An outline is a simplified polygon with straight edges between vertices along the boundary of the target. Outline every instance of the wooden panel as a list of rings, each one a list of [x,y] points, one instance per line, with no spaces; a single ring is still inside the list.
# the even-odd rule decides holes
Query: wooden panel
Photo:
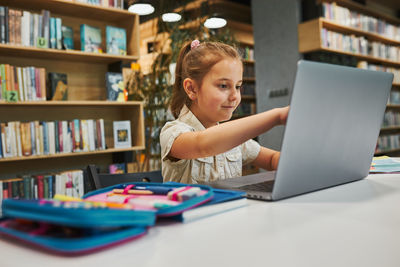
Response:
[[[313,20],[299,24],[298,27],[299,52],[304,53],[308,52],[315,51],[321,48],[322,43],[321,40],[320,26],[320,22],[317,18],[317,20]]]

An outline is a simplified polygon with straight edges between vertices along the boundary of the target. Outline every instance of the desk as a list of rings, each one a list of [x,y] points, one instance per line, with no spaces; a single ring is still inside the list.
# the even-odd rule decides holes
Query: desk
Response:
[[[110,266],[118,267],[123,266],[139,267],[152,266],[274,266],[364,266],[396,266],[400,266],[400,174],[388,174],[384,175],[371,175],[364,180],[272,203],[248,200],[249,206],[186,224],[176,223],[167,223],[151,228],[146,236],[134,241],[97,253],[76,257],[69,257],[56,256],[0,239],[0,267],[19,266],[40,267],[44,266],[65,267],[83,266],[87,267]]]

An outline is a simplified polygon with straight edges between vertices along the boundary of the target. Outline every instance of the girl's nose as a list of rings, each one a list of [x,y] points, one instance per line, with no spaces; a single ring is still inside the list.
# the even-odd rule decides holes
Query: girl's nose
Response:
[[[236,101],[240,93],[240,91],[236,90],[236,88],[232,89],[234,90],[231,90],[229,97],[229,100],[232,101]]]

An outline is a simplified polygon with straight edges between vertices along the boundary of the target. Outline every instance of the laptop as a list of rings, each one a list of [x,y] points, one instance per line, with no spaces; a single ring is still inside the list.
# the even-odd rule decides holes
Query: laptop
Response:
[[[330,64],[299,60],[291,101],[289,113],[284,133],[279,164],[277,170],[273,172],[265,172],[208,183],[212,187],[225,189],[242,190],[246,192],[248,198],[272,201],[286,198],[363,179],[368,175],[388,98],[392,86],[393,74]]]

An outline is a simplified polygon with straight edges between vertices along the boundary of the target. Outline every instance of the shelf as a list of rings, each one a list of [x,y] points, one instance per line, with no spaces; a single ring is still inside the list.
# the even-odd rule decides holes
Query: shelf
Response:
[[[377,152],[373,155],[381,155],[390,153],[399,152],[400,152],[400,148],[395,148],[397,149],[393,149],[382,151]]]
[[[52,155],[40,155],[21,157],[16,157],[4,158],[0,159],[0,164],[1,162],[22,161],[30,160],[47,159],[52,158],[71,157],[75,157],[91,155],[98,154],[103,154],[121,152],[143,150],[146,148],[143,146],[136,146],[134,147],[122,149],[115,149],[115,148],[103,150],[93,151],[83,152],[63,153],[59,153]]]
[[[395,24],[400,24],[400,19],[377,11],[372,9],[368,7],[350,0],[318,0],[316,1],[320,3],[324,2],[328,2],[330,3],[334,2],[339,6],[345,7],[351,10],[357,11],[359,13],[373,17],[379,18],[387,21],[388,22]]]
[[[119,61],[136,61],[138,58],[138,56],[123,56],[107,54],[91,53],[75,50],[69,50],[47,49],[42,49],[34,47],[16,46],[8,44],[0,44],[0,55],[17,57],[24,58],[36,58],[41,59],[60,60],[64,60],[77,62],[104,63],[111,63]]]
[[[379,34],[361,30],[359,29],[348,26],[343,25],[324,18],[322,18],[316,19],[320,21],[323,28],[350,35],[353,34],[368,37],[369,40],[371,40],[388,44],[396,46],[400,46],[400,41],[388,38],[384,36]]]
[[[45,106],[43,107],[50,106],[134,106],[141,105],[144,103],[140,101],[129,101],[125,102],[109,101],[25,101],[12,103],[8,102],[0,101],[0,106]]]
[[[400,104],[387,104],[387,106],[385,107],[389,108],[400,109]]]
[[[381,133],[383,131],[389,131],[400,130],[400,125],[396,125],[398,126],[390,126],[384,127],[380,129]]]
[[[126,20],[130,20],[134,19],[137,15],[126,10],[121,9],[98,6],[84,3],[73,2],[64,0],[0,0],[0,5],[23,9],[27,9],[39,11],[43,9],[53,12],[73,17],[82,18],[105,21],[117,23]]]
[[[299,52],[303,53],[316,52],[327,52],[356,57],[356,58],[370,62],[393,66],[400,67],[400,62],[371,56],[367,55],[358,54],[330,48],[325,47],[322,45],[321,30],[326,22],[324,19],[317,19],[305,22],[298,25],[299,45]],[[336,28],[340,26],[338,24],[334,24]],[[355,32],[353,28],[347,27],[345,28],[351,29]],[[334,25],[331,23],[329,23],[325,25]],[[357,32],[362,32],[361,30]],[[341,25],[340,27],[343,28]]]
[[[247,101],[255,101],[256,99],[257,98],[253,95],[241,95],[241,99]]]
[[[248,65],[252,64],[255,64],[255,61],[253,60],[248,60],[244,59],[243,62],[245,64],[250,64]]]
[[[243,77],[243,82],[255,82],[256,81],[255,77]]]

